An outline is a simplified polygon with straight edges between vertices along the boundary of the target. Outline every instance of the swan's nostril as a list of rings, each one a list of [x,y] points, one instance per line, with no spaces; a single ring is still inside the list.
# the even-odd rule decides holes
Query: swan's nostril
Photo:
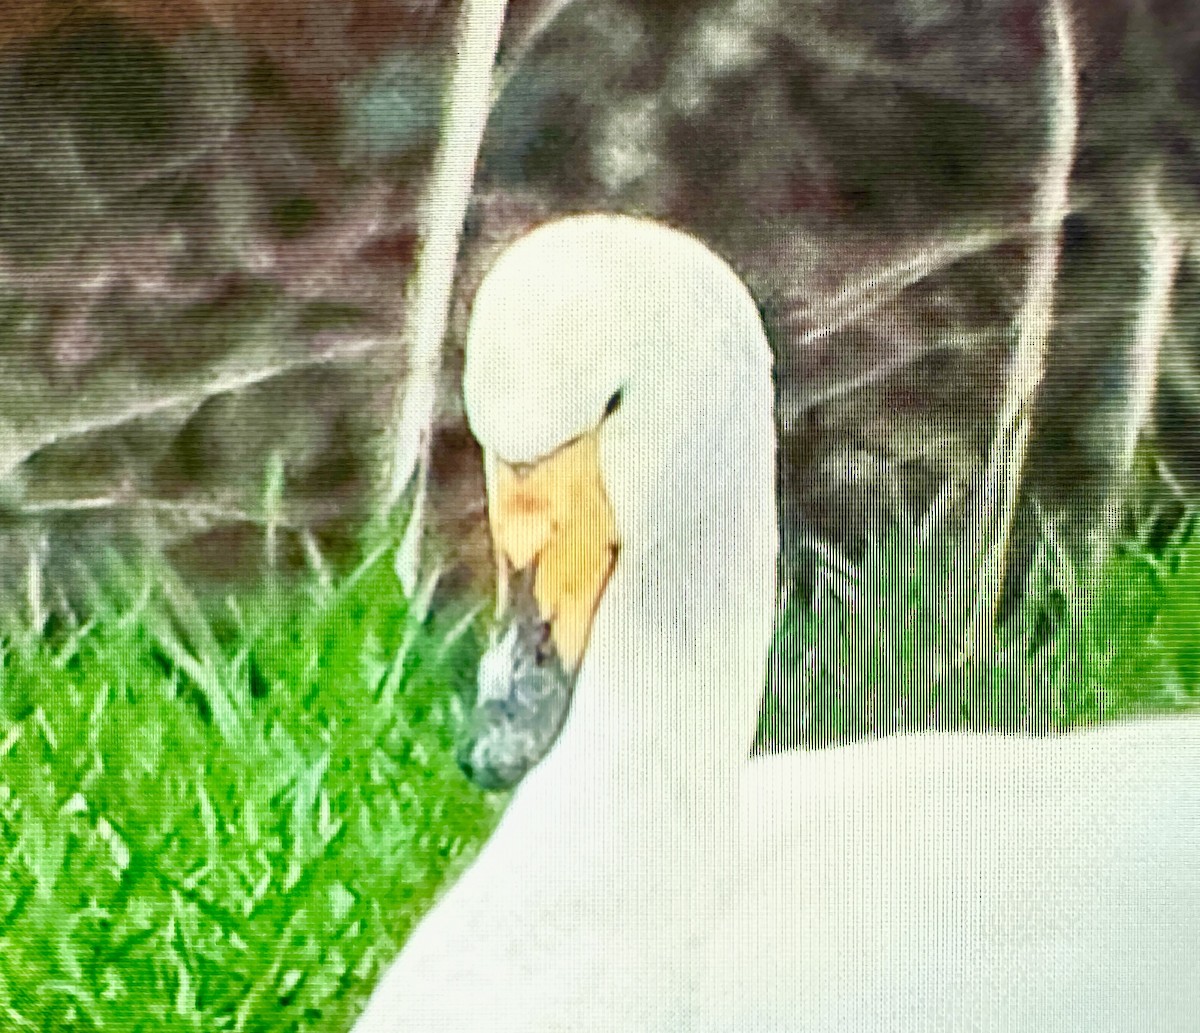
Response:
[[[539,666],[543,666],[555,657],[555,648],[551,638],[552,630],[549,622],[542,622],[538,629],[538,637],[534,651],[535,663]]]

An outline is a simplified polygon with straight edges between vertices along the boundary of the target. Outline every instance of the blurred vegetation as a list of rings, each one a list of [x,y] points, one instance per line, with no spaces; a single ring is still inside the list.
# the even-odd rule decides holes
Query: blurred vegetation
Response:
[[[391,565],[394,541],[368,551],[349,570],[314,569],[298,581],[281,579],[204,604],[166,564],[131,565],[112,555],[95,581],[85,623],[27,613],[10,616],[3,645],[0,714],[0,1021],[5,1029],[68,1030],[344,1030],[438,886],[488,833],[500,806],[467,783],[453,762],[453,740],[480,647],[475,625],[427,613],[429,593],[406,605]]]
[[[81,614],[45,608],[40,573],[30,570],[24,608],[6,614],[0,652],[0,1017],[5,1029],[69,1033],[107,1029],[127,1031],[239,1030],[248,1033],[330,1033],[346,1030],[413,925],[487,837],[507,799],[472,787],[453,762],[482,642],[481,623],[461,607],[430,611],[431,582],[406,603],[393,567],[396,541],[365,539],[353,562],[337,568],[315,552],[304,575],[268,577],[255,587],[201,598],[163,561],[96,560]],[[814,607],[795,601],[781,623],[772,660],[787,664],[795,691],[783,704],[805,703],[809,744],[926,725],[1047,733],[1139,711],[1173,709],[1200,703],[1200,657],[1196,636],[1200,543],[1190,528],[1156,549],[1137,541],[1117,555],[1087,606],[1050,534],[1044,540],[1038,571],[1041,604],[966,666],[955,665],[952,612],[968,596],[933,522],[883,539],[855,572],[822,565]],[[769,695],[762,722],[766,748],[795,745],[771,736],[794,728],[796,713]],[[1071,620],[1044,621],[1046,608],[1065,608]],[[951,521],[955,510],[946,494],[936,520]]]
[[[893,525],[867,545],[859,562],[850,565],[826,548],[818,550],[811,601],[798,591],[784,601],[769,659],[768,689],[759,721],[758,751],[829,746],[858,738],[924,729],[1044,735],[1131,716],[1196,709],[1200,704],[1200,542],[1196,509],[1185,508],[1163,520],[1163,507],[1141,514],[1098,573],[1090,575],[1075,564],[1056,526],[1043,517],[1023,597],[1006,622],[968,652],[963,647],[976,589],[969,572],[971,543],[962,522],[971,509],[950,490],[942,490],[921,522]]]
[[[231,556],[260,557],[268,520],[295,557],[309,535],[331,554],[348,554],[368,514],[375,443],[403,364],[395,361],[403,306],[398,303],[417,239],[413,200],[437,135],[453,5],[375,0],[335,8],[323,3],[158,6],[127,0],[68,6],[46,2],[0,12],[0,121],[0,476],[0,587],[12,597],[30,554],[37,553],[54,581],[68,585],[75,558],[108,543],[163,545],[196,576],[253,580],[257,570],[224,561]],[[276,513],[261,510],[263,478],[277,459],[284,473]]]
[[[223,556],[260,557],[269,516],[259,508],[265,471],[279,457],[284,473],[273,525],[295,557],[309,534],[328,552],[348,554],[365,519],[393,393],[403,379],[403,295],[420,234],[418,202],[439,129],[457,5],[419,0],[253,0],[245,3],[39,0],[0,11],[0,526],[0,590],[15,593],[32,552],[65,580],[76,555],[106,542],[152,540],[195,574],[257,573]],[[807,580],[798,542],[815,533],[853,560],[891,521],[918,518],[945,479],[964,485],[986,456],[1029,259],[1028,211],[1045,137],[1043,6],[1033,0],[991,0],[963,6],[917,0],[669,3],[653,0],[513,1],[501,49],[502,89],[488,126],[466,238],[438,414],[430,506],[454,547],[446,590],[481,589],[486,569],[481,470],[457,400],[461,334],[473,287],[496,250],[539,219],[590,207],[652,214],[704,237],[742,272],[761,303],[778,360],[782,524],[795,578]],[[1146,297],[1144,185],[1149,179],[1187,246],[1170,290],[1170,315],[1147,444],[1194,494],[1197,417],[1197,191],[1200,186],[1200,14],[1184,0],[1089,0],[1070,9],[1080,91],[1080,134],[1052,335],[1019,517],[1014,589],[1032,560],[1038,508],[1054,517],[1077,560],[1128,480],[1118,456],[1127,359]]]

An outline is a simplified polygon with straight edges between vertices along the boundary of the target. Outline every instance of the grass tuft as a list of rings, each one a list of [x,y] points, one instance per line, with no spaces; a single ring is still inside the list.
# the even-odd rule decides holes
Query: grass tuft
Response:
[[[94,1030],[339,1033],[349,1027],[382,970],[445,880],[451,878],[493,827],[505,800],[473,789],[454,767],[454,744],[482,645],[483,629],[473,613],[430,615],[428,586],[407,599],[395,574],[395,542],[364,548],[358,567],[340,574],[315,561],[308,576],[217,599],[199,600],[165,563],[130,563],[110,555],[94,577],[85,620],[63,605],[9,618],[0,645],[0,1030],[89,1033]],[[810,745],[928,724],[983,730],[1053,730],[1147,709],[1172,709],[1200,704],[1200,647],[1194,631],[1200,594],[1200,541],[1192,518],[1160,549],[1136,539],[1116,551],[1095,588],[1082,585],[1047,527],[1024,609],[966,662],[959,651],[974,599],[948,496],[923,521],[878,539],[857,566],[829,558],[812,606],[789,602],[771,656],[778,670],[763,727],[776,733],[800,713],[807,723],[792,737]]]
[[[397,583],[390,549],[380,548],[334,586],[317,576],[202,605],[163,564],[135,567],[110,557],[93,595],[90,620],[41,635],[16,629],[5,638],[0,693],[0,1028],[47,1031],[144,1030],[318,1031],[346,1029],[375,979],[467,847],[487,835],[499,803],[470,788],[454,767],[452,748],[464,679],[471,679],[480,645],[476,629],[414,615]]]
[[[1136,538],[1118,547],[1094,581],[1086,581],[1073,567],[1052,526],[1043,525],[1024,597],[1016,613],[967,655],[962,652],[963,631],[968,628],[975,586],[966,549],[970,539],[955,526],[956,510],[937,504],[924,524],[896,524],[870,544],[858,564],[827,564],[819,575],[813,601],[787,600],[771,650],[767,697],[760,720],[758,748],[768,750],[833,744],[867,736],[928,727],[1000,732],[1048,733],[1141,713],[1166,712],[1200,706],[1200,544],[1194,514],[1157,551]]]

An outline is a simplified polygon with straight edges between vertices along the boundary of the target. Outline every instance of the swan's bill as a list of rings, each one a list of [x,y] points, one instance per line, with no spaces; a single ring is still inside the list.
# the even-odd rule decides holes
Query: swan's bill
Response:
[[[585,651],[595,613],[616,562],[619,547],[614,514],[601,477],[596,430],[580,436],[537,463],[519,468],[489,456],[488,511],[498,569],[502,606],[508,594],[510,573],[531,572],[534,598],[540,618],[549,625],[551,642],[566,671],[577,672]]]
[[[457,747],[457,761],[464,774],[479,787],[491,790],[512,789],[544,758],[554,744],[567,717],[573,697],[575,676],[565,670],[550,640],[550,626],[539,616],[533,594],[532,567],[513,578],[508,604],[494,628],[491,645],[482,656],[478,669],[477,698]]]

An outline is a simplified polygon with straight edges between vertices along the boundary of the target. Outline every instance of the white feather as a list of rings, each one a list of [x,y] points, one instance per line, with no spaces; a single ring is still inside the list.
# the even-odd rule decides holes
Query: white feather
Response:
[[[776,538],[770,354],[756,310],[733,272],[698,242],[660,226],[622,217],[590,216],[556,222],[529,235],[503,256],[479,294],[469,343],[465,389],[471,425],[486,448],[509,461],[531,461],[596,423],[613,388],[627,386],[621,409],[602,429],[601,467],[622,535],[623,550],[597,615],[566,726],[550,755],[525,779],[481,855],[421,923],[378,987],[355,1033],[856,1033],[963,1033],[1188,1033],[1200,1027],[1200,724],[1195,717],[1113,726],[1052,740],[928,734],[748,760],[774,614]]]

